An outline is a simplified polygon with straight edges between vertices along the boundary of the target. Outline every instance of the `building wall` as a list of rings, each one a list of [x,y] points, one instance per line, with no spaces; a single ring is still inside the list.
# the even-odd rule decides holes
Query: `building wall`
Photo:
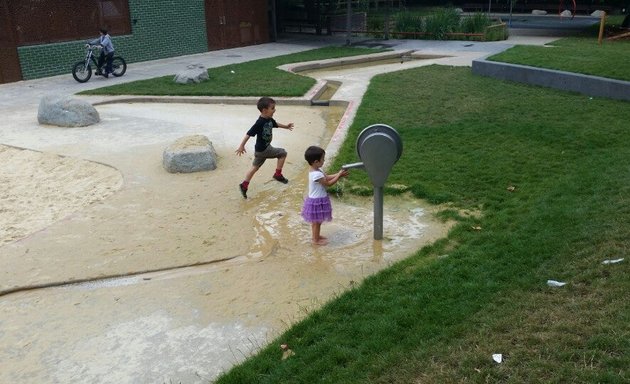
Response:
[[[204,52],[208,50],[205,19],[204,0],[181,0],[176,2],[172,0],[129,0],[129,9],[133,34],[122,36],[111,36],[117,53],[129,63]],[[25,80],[63,74],[70,75],[73,64],[83,59],[85,40],[68,42],[18,47],[18,51],[23,79]],[[98,37],[98,26],[94,26],[94,38]]]

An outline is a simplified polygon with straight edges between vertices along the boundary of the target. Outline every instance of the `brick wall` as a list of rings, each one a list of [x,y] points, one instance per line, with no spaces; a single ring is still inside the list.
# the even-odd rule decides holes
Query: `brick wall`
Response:
[[[129,8],[132,30],[132,35],[112,36],[117,55],[123,56],[128,63],[204,52],[208,50],[205,21],[204,0],[181,0],[176,2],[171,0],[129,0]],[[73,64],[84,59],[84,40],[60,43],[19,47],[18,52],[24,80],[63,74],[70,75]],[[94,39],[98,36],[98,26],[94,26]]]

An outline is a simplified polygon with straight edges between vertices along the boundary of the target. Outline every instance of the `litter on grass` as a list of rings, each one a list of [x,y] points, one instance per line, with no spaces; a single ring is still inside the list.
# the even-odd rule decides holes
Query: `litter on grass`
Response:
[[[566,282],[561,282],[554,280],[547,280],[547,285],[551,287],[561,287],[567,284]]]
[[[492,358],[495,362],[500,364],[501,362],[502,364],[502,354],[494,354],[493,353]]]
[[[618,258],[620,259],[609,260],[605,260],[601,263],[604,264],[615,264],[620,262],[624,260],[624,258]]]
[[[280,347],[283,352],[282,357],[281,359],[284,360],[296,354],[295,353],[295,352],[289,348],[290,347],[286,344],[281,344],[281,346]]]

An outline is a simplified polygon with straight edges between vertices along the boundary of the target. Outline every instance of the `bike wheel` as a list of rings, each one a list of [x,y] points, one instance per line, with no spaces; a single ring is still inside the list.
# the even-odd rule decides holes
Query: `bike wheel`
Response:
[[[117,77],[123,76],[126,71],[127,67],[125,60],[121,57],[117,56],[112,59],[112,74]]]
[[[89,64],[86,66],[84,61],[80,61],[82,62],[77,62],[73,67],[72,71],[72,75],[76,81],[80,82],[81,83],[87,82],[90,78],[92,74],[91,67]]]

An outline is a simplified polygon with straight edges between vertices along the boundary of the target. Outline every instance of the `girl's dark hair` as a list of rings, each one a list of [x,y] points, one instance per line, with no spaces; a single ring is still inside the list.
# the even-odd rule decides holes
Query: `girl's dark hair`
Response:
[[[99,30],[102,34],[106,35],[108,32],[109,31],[105,28],[100,28]]]
[[[311,146],[306,149],[306,150],[304,155],[305,159],[309,165],[311,165],[316,161],[321,159],[325,153],[325,150],[320,147],[316,146]]]

